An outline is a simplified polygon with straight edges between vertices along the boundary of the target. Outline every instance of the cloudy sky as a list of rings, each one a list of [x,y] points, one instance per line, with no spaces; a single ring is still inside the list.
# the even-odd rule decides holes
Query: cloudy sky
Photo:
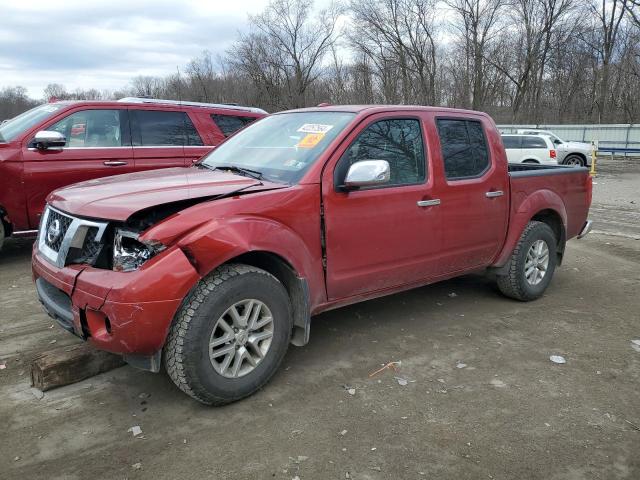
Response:
[[[41,0],[0,0],[2,23],[0,30],[0,87],[21,85],[27,88],[30,96],[40,98],[47,83],[61,83],[70,91],[79,88],[116,89],[126,85],[136,75],[163,75],[175,72],[177,67],[183,68],[189,60],[207,49],[214,53],[225,52],[239,32],[247,28],[247,14],[260,12],[269,0],[65,0],[61,1]]]

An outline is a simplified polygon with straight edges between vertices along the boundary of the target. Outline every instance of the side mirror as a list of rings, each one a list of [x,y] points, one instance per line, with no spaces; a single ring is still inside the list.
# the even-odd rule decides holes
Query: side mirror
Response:
[[[44,150],[53,147],[64,147],[66,144],[66,138],[60,132],[54,131],[41,130],[37,132],[35,136],[34,141],[36,148]]]
[[[556,145],[560,145],[562,142],[558,139],[554,139],[553,143]]]
[[[354,189],[367,186],[373,186],[383,184],[389,182],[390,178],[390,168],[389,163],[385,160],[365,160],[352,164],[349,169],[344,182],[345,189]]]

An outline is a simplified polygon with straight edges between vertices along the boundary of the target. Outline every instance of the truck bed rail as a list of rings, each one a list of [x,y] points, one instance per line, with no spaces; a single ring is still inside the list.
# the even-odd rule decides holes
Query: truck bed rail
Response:
[[[512,163],[508,164],[508,173],[512,178],[531,177],[550,175],[567,174],[571,174],[587,172],[589,171],[587,167],[580,167],[561,165],[546,165],[524,164],[517,164]]]

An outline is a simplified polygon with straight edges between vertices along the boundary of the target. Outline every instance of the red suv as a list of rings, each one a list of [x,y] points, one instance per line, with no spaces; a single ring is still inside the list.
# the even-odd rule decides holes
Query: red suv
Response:
[[[0,125],[0,249],[5,238],[11,235],[35,235],[45,203],[46,196],[57,188],[81,181],[136,171],[190,165],[233,133],[253,121],[266,115],[262,109],[223,104],[210,104],[138,98],[125,98],[118,101],[63,101],[41,105]]]

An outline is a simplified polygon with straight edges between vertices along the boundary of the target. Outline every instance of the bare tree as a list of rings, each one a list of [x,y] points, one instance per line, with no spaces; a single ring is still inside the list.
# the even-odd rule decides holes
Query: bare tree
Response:
[[[436,0],[352,0],[351,5],[354,27],[349,39],[353,47],[360,55],[364,55],[375,68],[378,79],[382,86],[384,101],[435,104],[439,101],[436,85],[438,62],[437,52],[436,5]]]
[[[456,14],[454,25],[458,32],[463,53],[462,73],[464,89],[472,95],[468,106],[476,110],[482,109],[488,94],[491,79],[488,73],[488,64],[485,57],[495,57],[494,52],[491,52],[493,39],[501,32],[503,26],[499,20],[505,5],[505,0],[447,0],[447,4]]]
[[[230,61],[238,71],[250,77],[261,91],[263,97],[271,98],[275,107],[300,107],[306,105],[306,94],[310,87],[318,78],[322,71],[322,62],[334,44],[338,36],[336,31],[338,19],[343,10],[336,2],[314,16],[312,10],[313,4],[312,0],[272,0],[263,12],[249,18],[253,32],[242,36],[230,52]]]
[[[600,4],[593,3],[590,5],[597,26],[595,30],[595,40],[591,45],[597,53],[600,64],[599,86],[597,98],[598,122],[605,121],[608,116],[609,90],[611,78],[611,64],[616,54],[621,26],[627,12],[628,0],[601,0]]]

